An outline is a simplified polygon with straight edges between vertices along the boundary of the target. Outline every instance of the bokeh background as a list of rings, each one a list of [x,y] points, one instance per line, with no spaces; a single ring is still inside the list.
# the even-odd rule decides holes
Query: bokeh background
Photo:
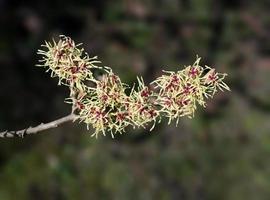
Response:
[[[215,67],[219,71],[228,73],[227,82],[233,92],[218,93],[214,99],[209,101],[206,109],[199,108],[193,120],[183,118],[178,127],[164,123],[160,124],[151,132],[141,129],[131,131],[113,140],[109,136],[96,139],[92,138],[83,124],[66,124],[59,128],[21,139],[0,139],[0,200],[15,199],[50,199],[54,200],[71,199],[130,199],[146,200],[150,199],[233,200],[258,200],[270,199],[270,85],[269,81],[270,69],[270,19],[269,14],[270,4],[268,0],[253,1],[249,0],[98,0],[54,0],[38,1],[0,0],[0,112],[0,129],[18,129],[55,119],[64,116],[70,112],[70,106],[62,102],[68,95],[67,88],[57,86],[57,79],[53,79],[40,68],[33,66],[38,62],[37,50],[43,42],[61,34],[69,35],[78,42],[83,42],[86,50],[91,56],[98,55],[103,64],[112,67],[125,83],[132,84],[138,75],[143,76],[148,83],[160,75],[162,69],[177,70],[194,62],[197,54],[202,57],[202,63]]]

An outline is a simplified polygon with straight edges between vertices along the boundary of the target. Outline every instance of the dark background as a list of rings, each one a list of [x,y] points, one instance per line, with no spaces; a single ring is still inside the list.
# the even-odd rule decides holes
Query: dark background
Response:
[[[68,95],[67,88],[57,86],[57,79],[53,79],[41,69],[34,66],[38,61],[37,50],[43,42],[61,34],[71,36],[76,42],[83,42],[86,50],[91,56],[98,55],[103,64],[112,68],[124,82],[131,84],[136,80],[136,75],[142,75],[147,83],[159,76],[162,69],[179,70],[194,62],[197,54],[203,58],[202,63],[215,67],[219,71],[229,73],[226,81],[233,91],[220,93],[210,100],[206,109],[199,108],[193,120],[184,118],[180,121],[179,126],[160,124],[151,132],[141,129],[129,132],[113,140],[109,136],[96,139],[90,137],[92,130],[88,132],[83,124],[66,124],[59,128],[24,138],[8,139],[0,139],[0,199],[118,199],[199,199],[261,200],[270,198],[270,85],[269,81],[270,69],[270,32],[269,1],[227,0],[122,0],[106,1],[70,0],[38,1],[0,0],[0,130],[18,129],[55,119],[64,116],[70,112],[70,106],[62,102]]]

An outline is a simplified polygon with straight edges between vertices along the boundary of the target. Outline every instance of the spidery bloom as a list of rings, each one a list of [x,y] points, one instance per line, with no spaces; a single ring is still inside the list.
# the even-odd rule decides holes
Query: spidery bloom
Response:
[[[105,135],[109,131],[112,137],[117,133],[123,134],[128,126],[135,128],[141,127],[146,128],[152,124],[151,131],[156,123],[160,123],[163,118],[167,118],[169,123],[175,119],[177,124],[179,119],[184,116],[192,118],[198,105],[206,107],[206,98],[213,97],[218,90],[229,90],[229,88],[224,82],[225,74],[219,73],[207,66],[203,67],[199,65],[200,59],[198,57],[194,64],[176,72],[166,71],[149,85],[145,85],[143,78],[137,78],[138,82],[137,87],[133,86],[132,88],[122,82],[119,76],[113,73],[112,68],[96,66],[101,62],[95,57],[90,58],[86,52],[69,37],[61,36],[58,42],[45,42],[44,49],[37,52],[42,55],[39,66],[45,67],[51,73],[51,77],[59,77],[59,84],[65,85],[70,88],[70,97],[65,100],[73,105],[73,112],[77,114],[79,121],[84,122],[89,129],[90,125],[95,131],[91,135],[97,137],[101,134]],[[92,72],[99,69],[103,74],[100,78],[96,78]],[[127,89],[132,89],[129,93]]]
[[[223,81],[226,75],[227,74],[215,73],[215,70],[208,67],[203,67],[199,65],[200,59],[198,57],[193,65],[185,67],[185,69],[176,72],[164,71],[166,73],[152,82],[152,83],[159,92],[158,93],[156,101],[161,107],[160,111],[169,119],[169,124],[172,120],[176,119],[178,123],[180,117],[187,116],[190,118],[192,118],[196,109],[198,104],[204,107],[206,106],[205,99],[214,95],[217,91],[217,89],[223,90],[224,89],[229,90],[229,88]],[[207,69],[210,71],[206,73]]]
[[[111,71],[109,71],[98,81],[96,81],[96,88],[81,100],[81,104],[84,106],[79,111],[79,115],[82,121],[84,121],[87,125],[91,125],[95,128],[95,132],[92,135],[97,137],[100,132],[102,132],[104,136],[107,131],[110,131],[112,136],[117,132],[122,133],[127,126],[131,124],[130,115],[129,110],[130,100],[129,96],[125,93],[127,86],[123,84],[118,76]]]
[[[99,67],[95,65],[101,62],[97,60],[97,57],[90,58],[88,54],[84,50],[83,48],[80,48],[81,44],[77,44],[69,37],[64,36],[60,36],[60,38],[58,42],[53,41],[52,43],[48,42],[44,43],[46,44],[41,46],[45,49],[43,50],[38,50],[38,54],[42,55],[42,59],[38,61],[42,64],[36,65],[47,68],[47,71],[50,71],[52,77],[59,77],[59,85],[62,84],[70,86],[75,86],[73,87],[81,91],[85,91],[85,87],[84,82],[88,80],[93,81],[94,79],[93,75],[91,70],[99,68]]]
[[[143,79],[141,78],[137,78],[138,82],[138,86],[136,90],[133,86],[133,88],[130,94],[131,103],[130,103],[129,107],[134,128],[135,126],[140,127],[146,127],[144,126],[152,122],[153,124],[151,129],[153,129],[156,122],[161,120],[158,120],[160,116],[158,115],[160,114],[155,104],[156,99],[156,95],[153,90],[150,89],[150,87],[145,85]]]

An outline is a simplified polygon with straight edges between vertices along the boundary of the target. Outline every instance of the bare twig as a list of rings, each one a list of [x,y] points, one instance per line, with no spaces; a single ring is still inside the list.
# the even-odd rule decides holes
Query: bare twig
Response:
[[[72,101],[72,109],[71,113],[73,113],[74,115],[76,108],[76,94],[74,88],[73,90],[74,86],[74,83],[71,83],[70,90],[70,97]]]
[[[0,137],[4,138],[7,137],[22,137],[22,139],[25,135],[34,134],[35,134],[39,132],[53,128],[55,128],[62,124],[67,122],[76,120],[77,116],[74,114],[72,113],[66,116],[48,123],[42,123],[39,125],[35,127],[28,127],[28,128],[16,131],[8,131],[0,132]]]

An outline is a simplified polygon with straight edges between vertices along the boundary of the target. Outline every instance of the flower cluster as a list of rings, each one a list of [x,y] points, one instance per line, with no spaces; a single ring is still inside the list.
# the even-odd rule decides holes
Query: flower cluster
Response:
[[[71,38],[61,35],[59,41],[50,43],[46,42],[44,46],[46,50],[39,50],[38,53],[42,55],[41,66],[48,68],[52,75],[59,77],[59,84],[68,85],[71,91],[69,99],[73,105],[73,112],[77,114],[80,121],[86,123],[87,127],[92,126],[96,131],[91,135],[97,137],[101,132],[104,136],[109,131],[112,137],[117,133],[123,133],[128,126],[137,127],[146,127],[152,122],[152,129],[158,121],[158,124],[163,117],[168,118],[168,123],[176,119],[177,123],[180,117],[187,116],[193,118],[197,105],[206,106],[205,99],[214,95],[219,90],[229,90],[229,88],[223,81],[226,75],[215,72],[215,70],[207,66],[203,67],[199,65],[200,58],[198,58],[193,65],[185,67],[185,69],[175,72],[164,71],[164,75],[156,79],[147,87],[142,78],[138,78],[138,86],[130,88],[129,86],[121,82],[121,79],[117,75],[113,73],[112,69],[107,67],[99,67],[95,65],[99,62],[96,57],[90,58]],[[94,69],[99,69],[104,73],[99,79],[92,74]]]
[[[130,124],[128,108],[129,97],[125,93],[127,86],[123,84],[118,76],[111,71],[107,72],[109,73],[104,74],[100,81],[96,81],[96,88],[84,97],[79,103],[84,106],[79,109],[79,113],[80,119],[88,125],[92,125],[96,130],[93,135],[98,136],[98,132],[102,132],[104,136],[106,131],[110,131],[112,136],[116,132],[121,132]]]
[[[198,104],[204,107],[206,106],[205,98],[212,97],[217,91],[217,89],[224,90],[230,90],[228,86],[223,82],[224,77],[225,79],[226,74],[216,73],[215,70],[207,66],[203,67],[199,65],[200,58],[198,58],[192,66],[188,66],[184,69],[176,72],[165,71],[166,74],[163,75],[152,82],[155,86],[159,92],[158,93],[156,101],[161,107],[160,111],[163,115],[169,119],[169,124],[172,120],[176,119],[178,124],[179,118],[183,116],[193,117]]]
[[[59,77],[59,85],[63,84],[69,86],[71,85],[81,90],[81,91],[85,90],[84,82],[87,80],[94,80],[93,74],[91,70],[99,68],[96,64],[101,62],[97,60],[97,57],[90,58],[83,48],[79,48],[81,44],[77,44],[69,37],[61,35],[60,40],[56,43],[53,39],[53,43],[45,42],[45,45],[42,45],[42,47],[45,47],[45,50],[38,50],[38,54],[42,55],[42,59],[38,61],[42,64],[36,65],[48,68],[48,71],[51,71],[51,77]]]

